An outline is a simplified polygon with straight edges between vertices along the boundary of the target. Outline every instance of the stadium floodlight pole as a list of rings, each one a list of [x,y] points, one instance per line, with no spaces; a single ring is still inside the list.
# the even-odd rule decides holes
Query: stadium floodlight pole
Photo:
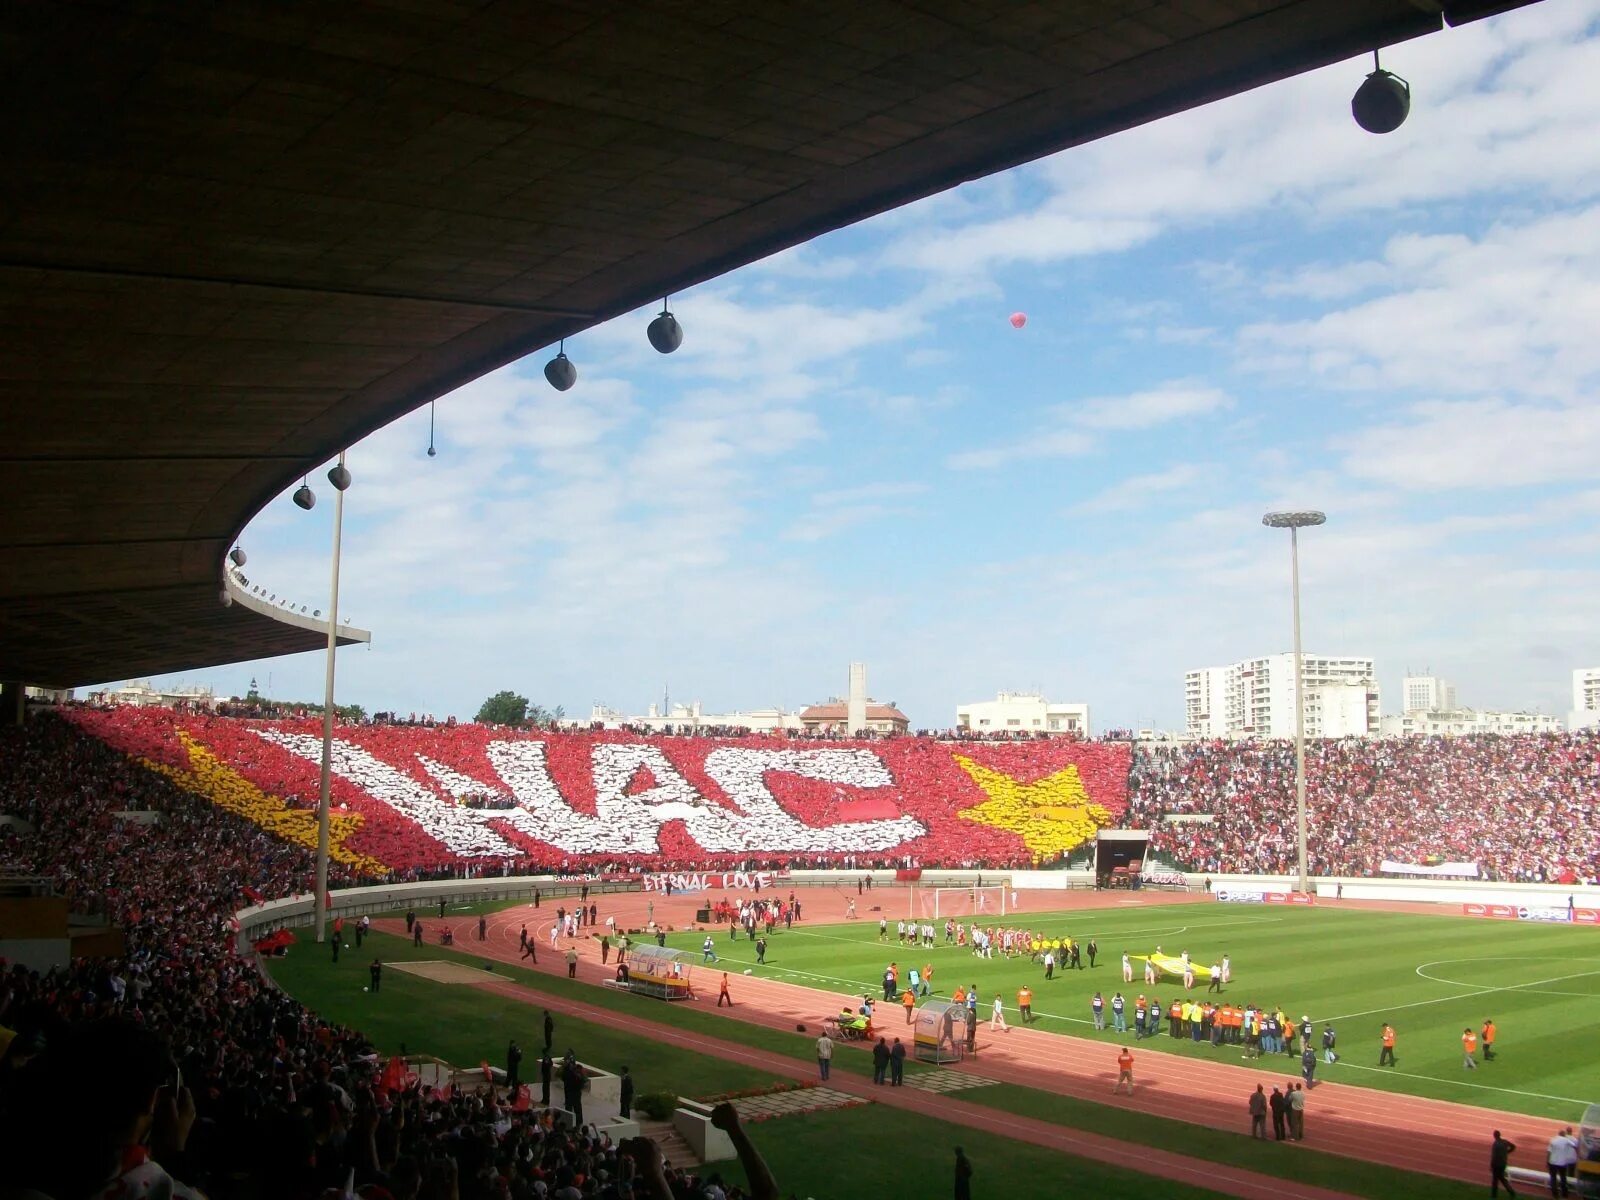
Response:
[[[343,498],[352,478],[345,464],[346,455],[342,450],[337,465],[328,472],[329,481],[335,489],[330,598],[325,674],[325,685],[318,821],[318,837],[315,864],[315,893],[313,904],[317,944],[324,942],[327,920],[325,900],[328,893],[328,868],[330,833],[332,743],[335,711],[334,703],[341,555]]]
[[[1298,565],[1298,532],[1300,528],[1319,526],[1325,523],[1326,515],[1319,510],[1269,512],[1262,517],[1263,525],[1273,528],[1288,528],[1291,534],[1291,590],[1292,596],[1295,711],[1295,784],[1296,794],[1298,891],[1308,893],[1306,788],[1304,754],[1304,706],[1299,574]]]

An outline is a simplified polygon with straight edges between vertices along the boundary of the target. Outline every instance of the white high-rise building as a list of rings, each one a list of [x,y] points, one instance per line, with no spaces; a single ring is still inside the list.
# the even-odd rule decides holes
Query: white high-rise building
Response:
[[[1456,709],[1456,687],[1437,676],[1429,675],[1418,676],[1408,674],[1403,681],[1403,712],[1447,711]]]
[[[1600,668],[1581,668],[1573,671],[1572,685],[1573,697],[1573,708],[1569,718],[1568,727],[1575,730],[1600,725]]]
[[[1211,738],[1225,737],[1227,733],[1226,704],[1228,667],[1193,669],[1185,674],[1185,702],[1186,732],[1192,736]]]
[[[1081,703],[1050,703],[1039,692],[1013,692],[1001,691],[995,700],[969,703],[957,707],[956,726],[965,731],[984,733],[1000,732],[1089,736],[1089,705]]]
[[[1271,738],[1295,736],[1295,677],[1293,653],[1282,653],[1219,667],[1195,669],[1185,674],[1186,732],[1196,737]],[[1307,654],[1303,658],[1305,736],[1320,738],[1368,736],[1379,732],[1379,691],[1372,658]]]

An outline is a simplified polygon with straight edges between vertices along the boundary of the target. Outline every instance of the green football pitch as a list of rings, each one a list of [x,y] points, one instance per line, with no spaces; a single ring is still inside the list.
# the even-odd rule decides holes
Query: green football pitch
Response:
[[[1090,1004],[1096,989],[1108,1000],[1120,988],[1130,1003],[1140,991],[1169,1003],[1183,986],[1170,978],[1147,988],[1137,961],[1133,986],[1121,983],[1120,953],[1189,952],[1194,963],[1208,965],[1230,955],[1233,979],[1225,994],[1234,1003],[1279,1006],[1295,1020],[1309,1014],[1318,1029],[1318,1078],[1569,1120],[1600,1096],[1600,929],[1320,907],[1313,909],[1190,904],[1018,914],[1014,921],[1046,936],[1098,941],[1098,967],[1057,972],[1052,982],[1027,957],[979,959],[966,947],[945,946],[941,920],[932,950],[904,948],[896,942],[894,909],[879,913],[863,904],[860,919],[840,924],[812,924],[773,933],[763,966],[744,934],[730,941],[726,927],[714,933],[721,967],[831,991],[841,997],[881,996],[884,967],[896,960],[904,983],[909,967],[933,963],[935,994],[947,999],[957,986],[977,986],[985,1012],[998,989],[1013,1021],[1017,988],[1033,988],[1036,1029],[1110,1041],[1133,1039],[1094,1031]],[[1283,1073],[1286,1061],[1281,1055],[1256,1063],[1236,1048],[1172,1039],[1164,1033],[1142,1043],[1145,1049],[1190,1055]],[[1470,1072],[1463,1067],[1461,1033],[1492,1018],[1498,1030],[1495,1059]],[[1378,1068],[1380,1030],[1386,1020],[1397,1030],[1397,1065]],[[1320,1034],[1329,1021],[1337,1030],[1339,1062],[1321,1063]],[[703,932],[669,934],[668,945],[699,952]],[[878,916],[889,917],[888,941],[879,942]],[[1203,999],[1206,985],[1198,982],[1192,995]]]

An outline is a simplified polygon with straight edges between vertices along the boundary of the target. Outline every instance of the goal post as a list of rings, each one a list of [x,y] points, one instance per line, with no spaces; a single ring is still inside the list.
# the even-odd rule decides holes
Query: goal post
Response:
[[[922,888],[918,891],[920,915],[926,919],[942,921],[946,919],[974,917],[985,919],[1003,917],[1007,909],[1007,888],[1003,885]]]

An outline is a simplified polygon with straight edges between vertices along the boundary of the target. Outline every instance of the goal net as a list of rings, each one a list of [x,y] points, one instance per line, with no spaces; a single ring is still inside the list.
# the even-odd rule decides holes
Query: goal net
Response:
[[[918,890],[920,916],[930,920],[971,917],[996,918],[1003,916],[1006,910],[1006,888],[1002,885],[924,888]]]

